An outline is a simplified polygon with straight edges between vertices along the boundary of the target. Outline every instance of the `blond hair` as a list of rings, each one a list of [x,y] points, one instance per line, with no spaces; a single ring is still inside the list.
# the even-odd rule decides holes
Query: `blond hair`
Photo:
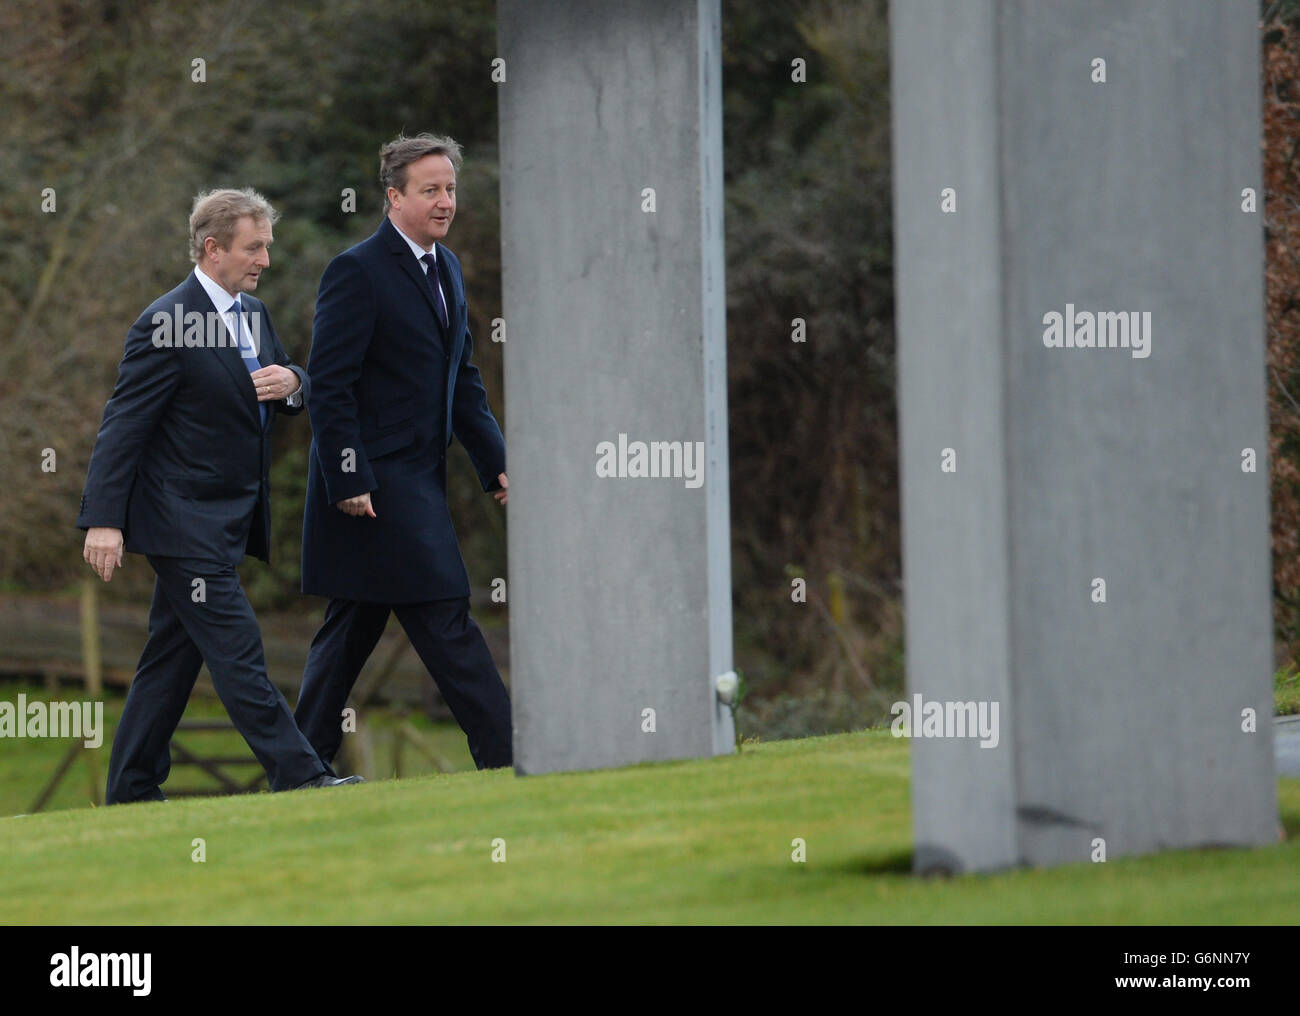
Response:
[[[197,265],[204,255],[206,238],[211,237],[224,249],[230,249],[239,220],[247,216],[274,224],[280,216],[261,194],[250,188],[237,189],[219,189],[200,193],[195,198],[189,220],[190,258]]]

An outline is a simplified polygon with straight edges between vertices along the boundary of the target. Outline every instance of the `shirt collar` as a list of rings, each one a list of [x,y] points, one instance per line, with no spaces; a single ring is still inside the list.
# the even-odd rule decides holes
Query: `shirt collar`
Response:
[[[196,276],[215,307],[222,314],[230,312],[232,301],[239,301],[242,307],[242,300],[237,296],[232,296],[218,283],[212,279],[196,265],[194,271]]]
[[[435,264],[437,259],[436,254],[437,244],[435,243],[431,251],[427,251],[413,240],[398,227],[394,222],[394,227],[411,249],[417,260],[421,260],[426,254],[433,253],[435,260]]]

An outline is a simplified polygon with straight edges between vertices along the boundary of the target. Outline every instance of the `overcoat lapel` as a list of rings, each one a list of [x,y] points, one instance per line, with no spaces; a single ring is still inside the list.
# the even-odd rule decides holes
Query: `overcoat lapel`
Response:
[[[380,226],[380,232],[384,234],[386,243],[390,251],[397,259],[402,269],[421,293],[433,319],[435,329],[442,330],[429,280],[422,266],[417,262],[410,248],[387,217]],[[440,271],[442,266],[442,258],[438,259]]]

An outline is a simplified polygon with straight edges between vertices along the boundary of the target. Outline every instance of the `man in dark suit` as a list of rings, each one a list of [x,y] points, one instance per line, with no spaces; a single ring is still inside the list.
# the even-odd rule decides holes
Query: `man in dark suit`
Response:
[[[246,552],[267,561],[270,535],[269,472],[270,433],[276,414],[300,414],[310,389],[309,378],[282,350],[264,304],[251,295],[268,263],[275,211],[259,194],[248,189],[214,191],[197,197],[190,219],[191,257],[196,267],[183,283],[148,306],[129,330],[114,392],[107,403],[90,462],[77,525],[87,531],[83,556],[106,583],[123,563],[123,550],[146,555],[156,575],[148,635],[114,740],[108,775],[107,803],[166,799],[160,788],[170,770],[170,742],[204,661],[229,716],[267,772],[271,790],[340,785],[295,724],[285,698],[268,680],[259,627],[235,571]]]
[[[446,453],[453,435],[466,447],[483,489],[506,504],[505,446],[472,356],[462,271],[457,257],[438,241],[446,236],[455,211],[455,183],[462,156],[455,140],[423,134],[394,140],[381,149],[380,180],[385,189],[387,216],[373,236],[332,259],[319,285],[309,366],[314,393],[309,408],[313,434],[303,532],[303,592],[330,597],[323,624],[312,644],[294,717],[326,763],[333,761],[342,739],[342,714],[354,681],[384,631],[390,612],[394,612],[464,732],[478,769],[512,765],[510,700],[481,633],[469,613],[469,582],[446,501]]]

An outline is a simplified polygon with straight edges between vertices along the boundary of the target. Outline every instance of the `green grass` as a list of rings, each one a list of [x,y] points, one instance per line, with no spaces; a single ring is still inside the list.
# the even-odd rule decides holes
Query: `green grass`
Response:
[[[1300,714],[1300,673],[1294,662],[1289,662],[1275,673],[1275,711],[1277,715],[1291,715]]]
[[[0,739],[0,817],[29,812],[73,742],[54,738]],[[93,801],[102,801],[112,741],[124,702],[124,695],[108,695],[104,700],[103,744],[98,750],[82,752],[60,782],[44,811],[89,807]],[[222,767],[234,778],[245,783],[261,772],[243,738],[233,730],[214,732],[177,732],[178,741],[204,758],[246,756],[251,762],[247,765]],[[463,732],[454,724],[433,724],[421,715],[405,717],[421,733],[452,771],[475,771]],[[392,731],[396,719],[390,714],[377,712],[370,721],[376,773],[389,777],[395,772]],[[195,766],[175,765],[164,788],[167,793],[220,789],[216,780]],[[186,708],[185,720],[229,720],[218,699],[196,694]],[[408,747],[400,754],[401,775],[420,775],[437,771],[434,765]],[[51,697],[45,687],[5,685],[0,700],[16,703],[21,692],[28,701],[49,701]],[[86,701],[86,696],[65,691],[58,696],[61,701]]]
[[[1257,849],[1191,851],[946,880],[920,880],[907,874],[910,847],[909,746],[882,730],[750,745],[739,755],[603,771],[517,778],[509,770],[455,773],[336,789],[66,811],[0,820],[0,923],[651,923],[1292,923],[1300,909],[1300,780],[1280,780],[1281,811],[1292,842]],[[791,840],[806,840],[807,862],[791,861]],[[206,863],[191,861],[195,838],[205,840]],[[493,863],[493,839],[505,842],[506,862]]]

